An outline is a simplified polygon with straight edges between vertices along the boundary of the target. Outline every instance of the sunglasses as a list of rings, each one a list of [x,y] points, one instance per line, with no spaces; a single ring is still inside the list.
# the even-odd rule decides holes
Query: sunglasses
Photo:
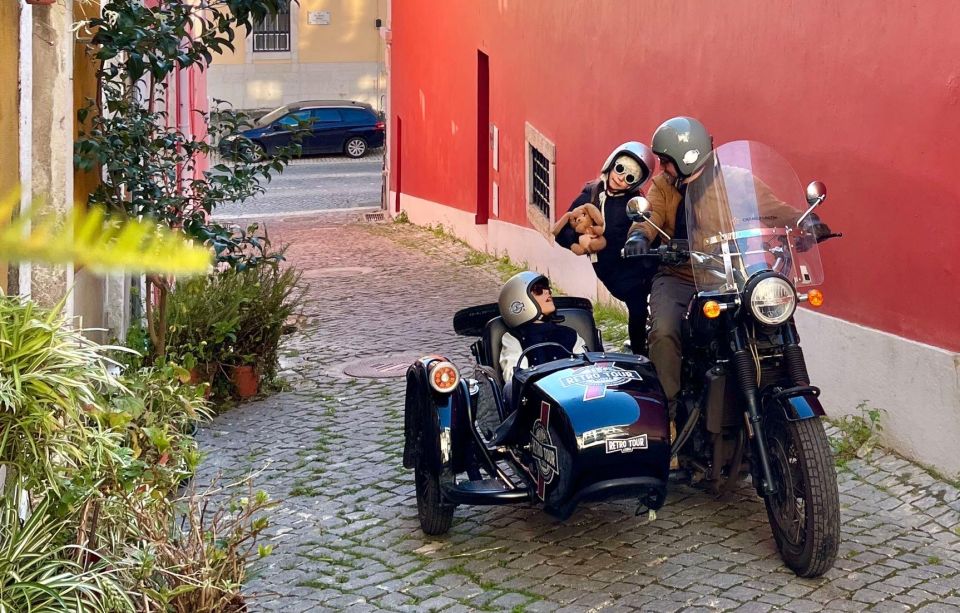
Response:
[[[538,284],[531,287],[531,293],[537,296],[541,295],[546,292],[552,293],[551,288],[547,285]]]
[[[638,177],[631,173],[632,174],[627,174],[623,177],[627,184],[633,184],[639,180],[639,177]],[[618,162],[614,167],[614,171],[619,175],[624,175],[626,169],[624,165]]]

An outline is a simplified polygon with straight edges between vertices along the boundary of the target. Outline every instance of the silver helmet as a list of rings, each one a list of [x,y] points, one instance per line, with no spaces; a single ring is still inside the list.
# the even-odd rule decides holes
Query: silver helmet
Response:
[[[613,167],[617,159],[621,156],[628,156],[637,162],[640,168],[640,174],[633,182],[627,181],[633,188],[640,187],[648,180],[655,165],[655,156],[651,148],[637,141],[630,141],[622,144],[612,151],[604,163],[601,169],[601,174],[606,175]]]
[[[498,301],[499,310],[504,321],[508,327],[513,328],[536,320],[542,315],[539,305],[533,296],[531,289],[537,281],[549,284],[548,278],[540,273],[529,271],[524,271],[512,276],[501,288]]]
[[[691,117],[678,116],[667,120],[660,125],[653,134],[652,143],[653,152],[658,156],[667,158],[674,163],[681,178],[689,177],[706,163],[712,150],[712,138],[703,124],[699,121]]]

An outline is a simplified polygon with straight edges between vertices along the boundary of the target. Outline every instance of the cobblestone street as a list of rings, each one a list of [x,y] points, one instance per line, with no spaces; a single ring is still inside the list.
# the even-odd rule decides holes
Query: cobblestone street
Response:
[[[894,455],[875,450],[866,460],[851,460],[839,471],[843,538],[835,567],[818,580],[799,579],[784,567],[774,546],[763,503],[747,485],[721,499],[686,485],[672,484],[668,501],[655,520],[634,516],[634,503],[587,503],[564,523],[528,506],[458,507],[450,534],[440,538],[425,537],[418,524],[412,474],[401,467],[404,378],[367,379],[345,376],[342,366],[363,358],[442,353],[471,373],[470,340],[453,335],[451,320],[458,308],[495,300],[501,279],[491,263],[477,264],[468,247],[407,224],[363,223],[361,212],[333,211],[268,222],[271,237],[289,244],[288,261],[302,269],[311,286],[302,329],[284,342],[283,365],[291,390],[239,406],[201,428],[199,439],[206,456],[198,479],[260,471],[255,483],[279,501],[266,542],[274,545],[274,554],[256,563],[248,587],[253,611],[387,610],[594,611],[960,611],[960,502],[958,490]]]

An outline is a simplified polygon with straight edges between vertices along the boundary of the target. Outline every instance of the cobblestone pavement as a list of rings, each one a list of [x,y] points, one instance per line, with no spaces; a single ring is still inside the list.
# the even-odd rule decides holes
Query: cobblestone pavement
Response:
[[[383,157],[382,150],[375,150],[363,158],[353,159],[340,155],[313,156],[293,161],[285,171],[273,179],[265,193],[245,201],[226,204],[217,208],[215,217],[219,219],[256,216],[276,217],[286,214],[367,206],[380,207]]]
[[[340,373],[344,361],[404,352],[441,352],[463,365],[471,363],[466,340],[453,335],[450,317],[461,306],[493,300],[499,279],[488,265],[472,265],[467,247],[405,224],[359,224],[359,213],[329,213],[274,223],[270,231],[292,244],[287,255],[312,284],[305,328],[286,343],[283,353],[292,390],[237,407],[200,431],[206,456],[201,479],[222,470],[231,475],[261,469],[257,483],[282,503],[272,515],[270,538],[276,552],[255,565],[249,587],[253,610],[299,611],[348,610],[661,611],[960,611],[960,503],[957,490],[898,457],[875,450],[867,460],[852,460],[839,473],[842,510],[842,541],[836,566],[820,579],[799,579],[781,565],[761,502],[746,485],[720,501],[700,490],[676,483],[656,521],[635,517],[632,503],[583,504],[569,521],[560,522],[531,507],[459,507],[450,533],[441,539],[424,536],[418,526],[412,476],[401,467],[404,379],[354,379]]]

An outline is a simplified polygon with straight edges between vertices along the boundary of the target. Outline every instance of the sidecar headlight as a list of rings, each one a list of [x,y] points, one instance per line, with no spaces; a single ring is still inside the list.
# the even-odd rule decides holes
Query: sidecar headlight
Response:
[[[758,280],[750,292],[750,308],[753,315],[759,322],[768,325],[778,325],[787,321],[794,313],[797,301],[796,293],[789,281],[779,276],[770,276]]]
[[[452,363],[445,361],[440,361],[432,365],[429,371],[429,381],[432,388],[439,393],[448,393],[455,389],[461,379],[458,370]]]

